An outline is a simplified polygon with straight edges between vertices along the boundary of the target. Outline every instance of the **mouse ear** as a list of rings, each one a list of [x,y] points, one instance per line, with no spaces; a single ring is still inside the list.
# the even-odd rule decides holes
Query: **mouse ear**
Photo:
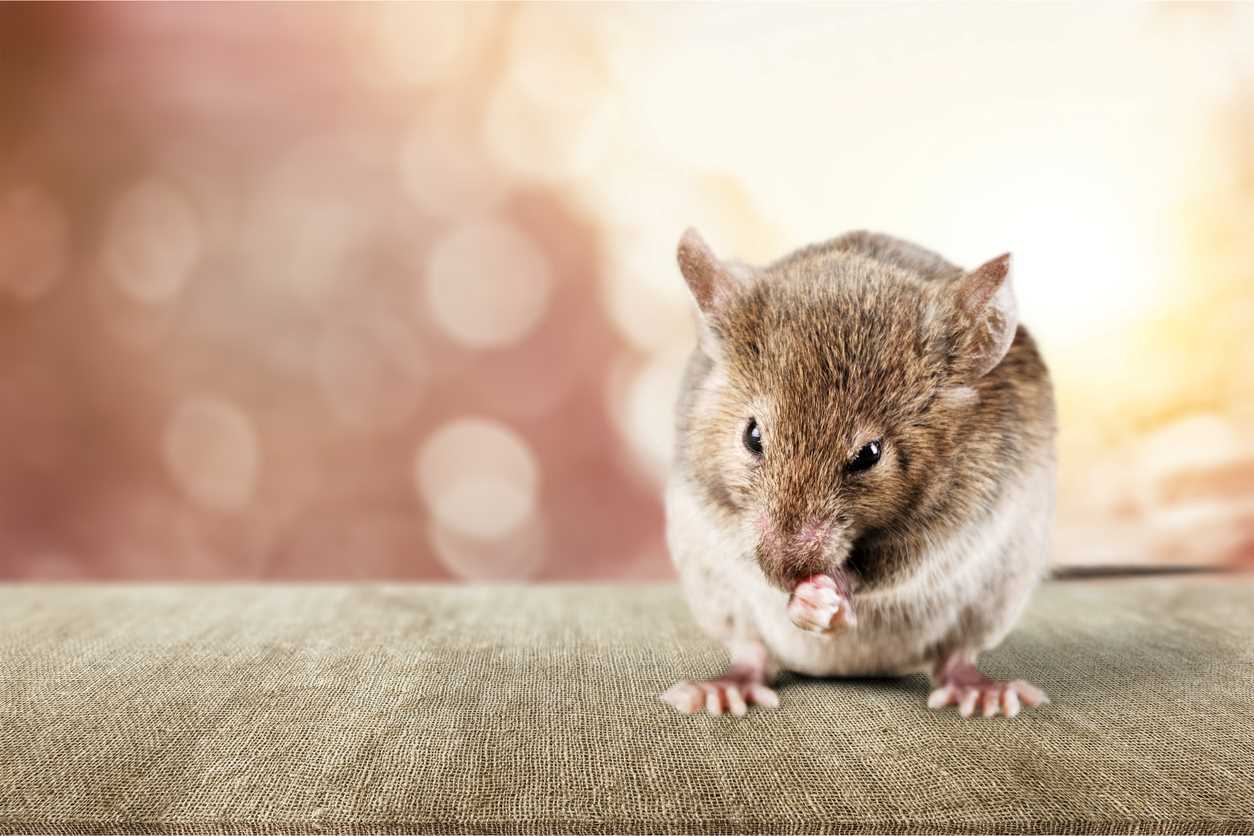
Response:
[[[1009,350],[1018,326],[1017,307],[1012,284],[1011,254],[1007,253],[989,261],[957,280],[956,285],[957,331],[955,348],[962,371],[972,380],[985,375],[999,364]]]
[[[749,272],[745,266],[734,263],[725,263],[718,259],[697,231],[693,228],[687,228],[678,244],[677,257],[680,270],[703,314],[710,315],[716,310],[724,296],[735,286],[742,282],[742,274]]]

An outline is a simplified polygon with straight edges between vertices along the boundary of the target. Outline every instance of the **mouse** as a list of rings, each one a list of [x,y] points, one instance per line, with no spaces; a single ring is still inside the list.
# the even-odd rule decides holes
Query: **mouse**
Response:
[[[727,670],[715,679],[682,679],[660,697],[682,713],[745,716],[751,707],[777,708],[776,678],[785,671],[815,677],[891,677],[925,673],[933,682],[925,704],[934,710],[953,706],[961,716],[1012,717],[1049,700],[1032,682],[990,679],[977,666],[978,656],[1003,641],[1047,570],[1056,481],[1056,415],[1051,377],[1034,339],[1020,321],[1008,252],[967,270],[920,246],[882,233],[856,231],[800,249],[763,267],[717,256],[696,230],[688,229],[678,243],[677,264],[695,303],[697,339],[684,372],[676,407],[676,443],[665,490],[666,542],[693,620],[729,652]]]

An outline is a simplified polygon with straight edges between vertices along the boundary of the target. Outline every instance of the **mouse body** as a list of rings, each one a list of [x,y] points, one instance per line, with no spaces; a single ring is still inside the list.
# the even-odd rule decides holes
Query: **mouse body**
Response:
[[[771,684],[781,669],[814,676],[877,676],[929,672],[936,684],[929,706],[956,705],[963,716],[1007,714],[1048,701],[1038,688],[1020,680],[999,683],[980,674],[975,658],[1004,639],[1046,571],[1055,492],[1055,410],[1049,373],[1030,334],[1018,321],[1008,254],[968,272],[917,245],[879,233],[855,232],[805,248],[763,268],[721,261],[691,229],[679,243],[679,265],[698,306],[698,344],[690,357],[678,400],[676,453],[666,492],[667,542],[695,621],[729,650],[728,673],[709,681],[683,680],[661,696],[679,711],[744,714],[750,704],[777,705]]]

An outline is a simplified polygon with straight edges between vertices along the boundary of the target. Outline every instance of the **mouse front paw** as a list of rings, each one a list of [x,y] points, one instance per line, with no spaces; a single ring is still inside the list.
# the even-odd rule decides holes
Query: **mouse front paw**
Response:
[[[834,579],[827,575],[815,575],[802,581],[794,588],[788,603],[788,612],[793,624],[804,630],[825,635],[829,635],[856,626],[856,617],[850,601],[842,592]]]

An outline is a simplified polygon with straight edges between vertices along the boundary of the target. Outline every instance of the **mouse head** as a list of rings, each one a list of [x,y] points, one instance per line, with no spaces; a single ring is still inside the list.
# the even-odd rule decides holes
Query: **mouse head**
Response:
[[[907,532],[934,509],[956,469],[989,467],[986,461],[952,461],[948,455],[966,434],[979,433],[980,412],[975,384],[1003,359],[1018,328],[1007,254],[971,272],[926,279],[880,261],[831,247],[808,248],[764,269],[720,261],[694,230],[687,231],[680,243],[677,260],[699,308],[700,344],[710,363],[697,385],[682,437],[701,489],[723,513],[752,534],[757,560],[769,581],[787,590],[800,578],[845,567],[859,538],[885,531]]]

